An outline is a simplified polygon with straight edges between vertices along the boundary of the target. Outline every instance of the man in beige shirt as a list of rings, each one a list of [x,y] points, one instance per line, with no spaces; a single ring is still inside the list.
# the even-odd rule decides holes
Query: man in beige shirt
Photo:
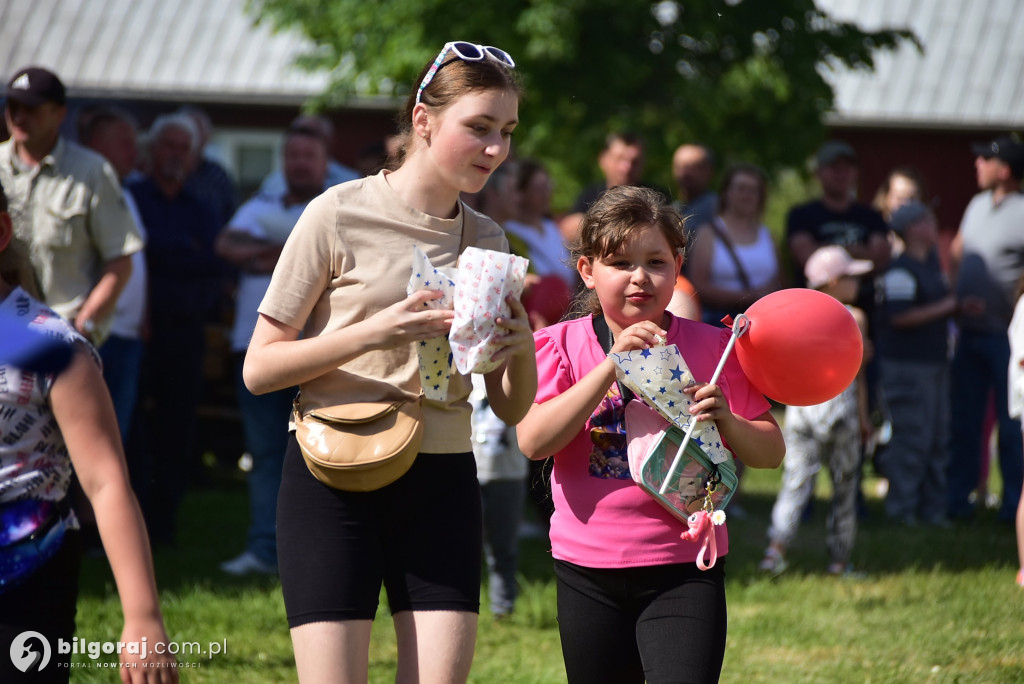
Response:
[[[45,69],[30,66],[17,71],[6,86],[5,122],[11,138],[0,145],[0,182],[7,191],[15,233],[27,246],[43,300],[98,346],[104,341],[118,298],[131,273],[131,254],[143,248],[143,240],[123,198],[116,173],[101,156],[61,137],[59,129],[66,114],[64,86],[56,75]]]

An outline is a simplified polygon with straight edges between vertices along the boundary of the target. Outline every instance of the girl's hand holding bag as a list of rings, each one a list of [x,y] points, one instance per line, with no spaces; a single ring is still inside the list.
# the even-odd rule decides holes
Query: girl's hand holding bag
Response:
[[[679,446],[684,441],[684,432],[677,426],[669,423],[661,415],[641,401],[635,399],[628,402],[625,408],[625,419],[628,444],[627,451],[631,475],[636,483],[675,517],[687,524],[687,529],[680,534],[681,539],[701,544],[695,563],[702,570],[707,570],[714,566],[717,559],[717,547],[714,526],[725,523],[724,509],[731,498],[738,483],[734,459],[730,457],[720,463],[714,463],[704,452],[699,444],[699,438],[691,439],[684,450],[681,464],[677,464],[671,482],[665,483]]]

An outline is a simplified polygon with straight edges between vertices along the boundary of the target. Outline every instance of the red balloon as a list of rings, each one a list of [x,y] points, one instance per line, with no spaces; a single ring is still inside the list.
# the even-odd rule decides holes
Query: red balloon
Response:
[[[837,396],[853,382],[860,368],[863,357],[863,341],[859,326],[847,308],[833,297],[813,289],[795,288],[778,291],[765,296],[749,307],[745,313],[749,321],[749,330],[738,338],[735,348],[740,365],[750,381],[766,396],[783,404],[801,406],[819,404]]]
[[[539,278],[535,283],[527,286],[521,297],[521,302],[529,315],[532,327],[536,329],[559,322],[565,314],[571,304],[572,294],[570,288],[563,279],[555,275],[548,275]]]

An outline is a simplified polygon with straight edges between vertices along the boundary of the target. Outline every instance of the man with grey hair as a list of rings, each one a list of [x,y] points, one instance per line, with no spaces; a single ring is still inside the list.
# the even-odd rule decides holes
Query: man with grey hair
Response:
[[[145,512],[155,542],[174,543],[176,513],[189,476],[198,470],[196,409],[201,397],[206,326],[222,308],[227,290],[227,265],[213,251],[219,227],[214,208],[185,187],[199,139],[194,120],[183,114],[160,115],[151,126],[148,138],[149,162],[145,175],[127,182],[148,234],[147,259],[150,284],[150,334],[143,360],[142,423],[150,449],[150,489]]]
[[[218,224],[223,228],[239,206],[239,190],[228,171],[219,163],[206,155],[206,149],[213,131],[213,124],[205,110],[193,105],[186,105],[179,108],[177,113],[188,115],[195,122],[199,135],[199,143],[192,161],[192,169],[186,183],[187,188],[213,206],[218,216]]]
[[[0,145],[0,182],[7,190],[15,233],[28,247],[42,298],[98,347],[105,339],[118,298],[131,274],[131,254],[143,248],[143,240],[123,199],[116,173],[101,156],[61,137],[59,129],[67,113],[65,86],[55,74],[41,67],[26,67],[17,71],[7,83],[4,116],[11,138]]]

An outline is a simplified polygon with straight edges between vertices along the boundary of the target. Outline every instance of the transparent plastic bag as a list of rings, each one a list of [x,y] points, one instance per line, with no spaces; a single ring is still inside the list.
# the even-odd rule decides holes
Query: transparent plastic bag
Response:
[[[685,523],[691,514],[703,509],[709,484],[715,485],[711,493],[711,499],[716,511],[726,507],[738,484],[735,462],[731,455],[721,463],[715,464],[701,447],[700,438],[691,439],[683,453],[683,458],[665,492],[661,492],[667,474],[685,434],[680,428],[667,422],[659,414],[639,400],[633,400],[626,405],[627,451],[631,474],[635,482],[677,518]]]

